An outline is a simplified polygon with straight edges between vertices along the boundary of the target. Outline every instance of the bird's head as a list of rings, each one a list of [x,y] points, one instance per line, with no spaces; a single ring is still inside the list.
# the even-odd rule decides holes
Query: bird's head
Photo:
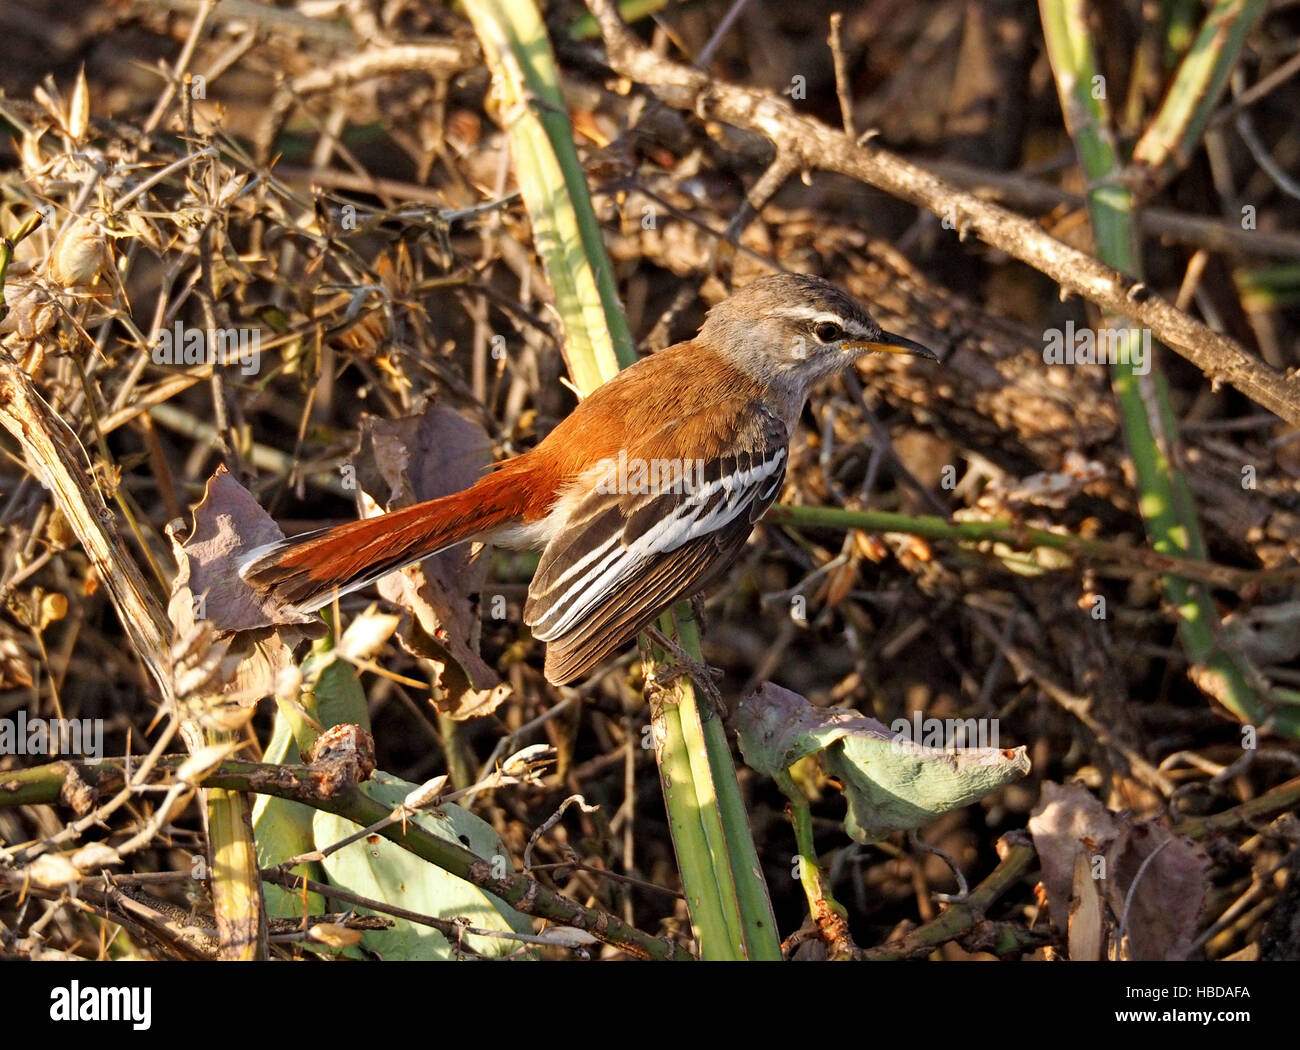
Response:
[[[920,344],[883,330],[862,305],[831,283],[817,276],[785,273],[759,277],[710,310],[697,339],[724,354],[737,366],[793,402],[796,415],[811,389],[820,381],[851,366],[858,357],[870,353],[910,354],[938,361],[937,354]]]

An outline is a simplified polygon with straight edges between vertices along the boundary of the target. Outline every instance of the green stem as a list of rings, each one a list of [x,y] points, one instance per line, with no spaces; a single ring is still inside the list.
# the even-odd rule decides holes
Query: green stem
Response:
[[[261,889],[260,868],[252,830],[251,806],[247,795],[236,789],[211,788],[206,791],[207,830],[211,854],[210,886],[213,908],[218,927],[221,957],[225,961],[255,961],[265,959],[267,924]]]
[[[652,724],[660,777],[669,824],[693,931],[700,957],[707,960],[732,960],[744,957],[739,904],[733,897],[727,900],[719,874],[726,870],[726,838],[713,795],[713,785],[707,769],[707,757],[701,752],[693,755],[694,692],[690,688],[675,687],[652,700]]]
[[[613,269],[604,245],[576,148],[549,40],[534,0],[465,0],[465,6],[491,70],[502,121],[509,135],[520,191],[532,223],[535,243],[554,294],[565,332],[563,348],[571,376],[580,391],[588,393],[636,358],[635,347],[618,299]]]
[[[1144,196],[1148,196],[1189,162],[1226,87],[1231,72],[1238,60],[1248,35],[1266,10],[1266,0],[1217,0],[1207,15],[1192,45],[1182,60],[1157,114],[1134,148],[1132,160],[1136,171],[1143,175]]]
[[[789,801],[791,821],[796,840],[796,848],[799,859],[799,877],[809,904],[810,913],[826,941],[833,961],[853,958],[854,947],[848,935],[847,912],[834,898],[829,880],[819,865],[815,848],[811,811],[806,795],[793,779],[787,770],[781,770],[773,776],[776,784]]]
[[[1300,569],[1251,570],[1185,558],[1179,558],[1114,542],[1094,539],[1027,526],[1009,519],[952,522],[932,516],[827,507],[779,505],[772,507],[763,519],[766,524],[847,530],[856,528],[876,532],[894,532],[960,543],[999,542],[1017,550],[1047,548],[1070,553],[1097,563],[1097,568],[1127,577],[1139,572],[1177,573],[1218,586],[1233,587],[1253,583],[1290,583],[1300,580]]]
[[[651,692],[656,755],[680,869],[701,957],[710,960],[780,959],[780,942],[744,806],[729,745],[717,713],[703,710],[693,684],[683,676],[668,689]],[[661,626],[692,658],[698,658],[699,637],[687,603],[680,603],[678,608],[661,619]],[[647,665],[649,675],[670,662],[657,650]]]
[[[716,877],[726,879],[726,889],[734,898],[740,914],[744,959],[781,959],[780,940],[770,899],[751,832],[747,812],[738,782],[731,750],[721,719],[713,711],[703,718],[694,688],[681,708],[681,716],[693,743],[698,742],[707,758],[707,777],[713,788],[716,812],[725,837],[726,861]],[[698,627],[688,602],[682,602],[675,610],[679,644],[690,654],[700,654]]]
[[[1143,271],[1133,215],[1135,203],[1114,145],[1105,90],[1096,91],[1096,65],[1083,0],[1040,0],[1043,29],[1064,115],[1089,184],[1088,205],[1100,259],[1138,279]],[[1178,465],[1178,434],[1166,383],[1152,355],[1134,356],[1150,333],[1126,329],[1118,362],[1112,366],[1112,386],[1120,405],[1126,441],[1136,472],[1140,508],[1152,546],[1158,554],[1203,560],[1204,546],[1190,489]],[[1216,609],[1203,586],[1171,573],[1163,577],[1165,590],[1179,622],[1180,636],[1198,685],[1242,721],[1263,722],[1270,717],[1269,707],[1251,685],[1256,676],[1240,657],[1222,647]],[[1212,94],[1215,79],[1223,77],[1237,54],[1223,43],[1237,38],[1237,31],[1210,33],[1211,23],[1221,20],[1228,8],[1242,7],[1236,16],[1248,23],[1250,0],[1245,4],[1219,3],[1175,79],[1179,105],[1168,100],[1157,118],[1155,140],[1168,146],[1176,128],[1181,136],[1190,130],[1198,109],[1181,104],[1187,97]],[[1277,720],[1292,734],[1300,727],[1285,711]],[[1219,42],[1212,56],[1204,51]]]

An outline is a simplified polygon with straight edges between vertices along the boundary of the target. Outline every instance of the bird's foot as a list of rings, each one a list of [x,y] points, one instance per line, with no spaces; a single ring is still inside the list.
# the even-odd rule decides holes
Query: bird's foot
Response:
[[[664,690],[680,678],[689,677],[705,697],[712,712],[725,717],[728,712],[715,681],[722,677],[722,671],[711,666],[687,652],[676,642],[654,626],[650,626],[645,632],[668,653],[671,659],[657,666],[654,671],[655,685]]]

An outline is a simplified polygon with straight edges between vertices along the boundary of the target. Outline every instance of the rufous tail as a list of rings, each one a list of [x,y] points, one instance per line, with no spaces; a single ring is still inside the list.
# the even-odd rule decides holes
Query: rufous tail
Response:
[[[240,576],[256,589],[303,613],[319,609],[339,595],[354,591],[383,576],[460,543],[488,538],[496,529],[520,519],[524,508],[500,473],[490,474],[467,490],[377,516],[309,532],[250,550],[239,568]]]

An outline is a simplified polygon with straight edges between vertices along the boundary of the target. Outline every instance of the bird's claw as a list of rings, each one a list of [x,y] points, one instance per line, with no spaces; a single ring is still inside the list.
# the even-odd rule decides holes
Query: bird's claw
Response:
[[[661,689],[667,689],[674,682],[684,677],[690,678],[707,700],[711,712],[726,717],[728,710],[714,679],[722,678],[722,671],[689,654],[674,640],[654,626],[646,631],[671,657],[669,661],[655,665],[653,672],[654,685]]]

